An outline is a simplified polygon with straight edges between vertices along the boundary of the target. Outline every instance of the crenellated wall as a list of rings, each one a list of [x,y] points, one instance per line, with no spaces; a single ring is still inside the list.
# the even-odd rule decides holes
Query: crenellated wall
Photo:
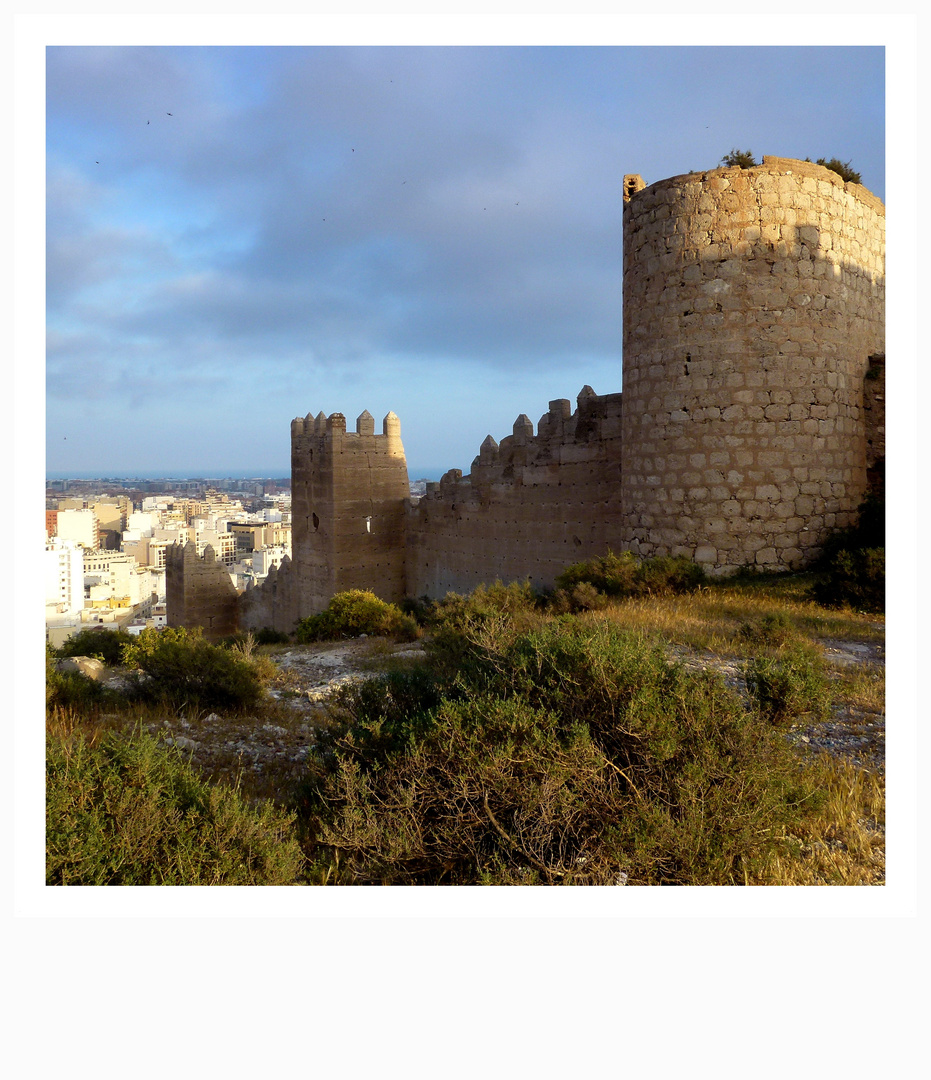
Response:
[[[384,417],[381,434],[375,434],[373,417],[366,411],[357,418],[355,432],[347,432],[345,417],[337,412],[326,418],[323,413],[292,421],[292,568],[295,578],[293,593],[298,618],[324,609],[335,592],[351,589],[369,589],[391,603],[405,596],[404,504],[410,490],[399,420],[393,412]]]
[[[465,479],[459,470],[450,470],[438,484],[430,484],[424,497],[409,507],[407,515],[407,584],[410,595],[442,596],[448,591],[467,592],[483,581],[529,579],[538,587],[550,587],[557,574],[569,564],[621,545],[623,517],[619,500],[621,457],[621,394],[598,396],[586,385],[578,396],[575,412],[567,399],[553,401],[535,430],[526,414],[516,420],[512,433],[497,444],[489,434]]]
[[[217,559],[213,548],[207,545],[202,556],[198,556],[195,543],[189,542],[184,545],[173,543],[166,550],[166,602],[167,622],[170,627],[202,627],[207,640],[215,641],[236,633],[238,626],[238,595],[225,565]]]

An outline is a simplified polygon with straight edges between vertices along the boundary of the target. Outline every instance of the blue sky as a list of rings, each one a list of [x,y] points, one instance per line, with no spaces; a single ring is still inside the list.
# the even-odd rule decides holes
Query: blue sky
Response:
[[[574,398],[585,383],[604,394],[621,389],[621,182],[628,171],[651,181],[716,165],[729,150],[850,161],[870,190],[885,199],[884,51],[882,47],[415,46],[231,47],[65,45],[47,49],[46,200],[46,410],[48,475],[287,475],[290,419],[298,414],[343,411],[352,427],[359,412],[398,413],[412,478],[469,466],[486,434],[502,439],[521,412],[536,422],[553,398]]]

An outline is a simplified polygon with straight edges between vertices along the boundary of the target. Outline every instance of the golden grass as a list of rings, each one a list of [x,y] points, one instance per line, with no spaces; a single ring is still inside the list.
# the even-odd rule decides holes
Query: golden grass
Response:
[[[681,596],[637,598],[619,601],[587,616],[592,621],[606,619],[625,629],[658,633],[676,645],[742,657],[757,655],[761,648],[742,635],[743,628],[770,616],[780,616],[787,620],[797,635],[815,642],[826,637],[867,643],[883,641],[882,616],[861,614],[848,609],[834,610],[823,608],[807,598],[796,577],[791,582],[766,588],[756,583],[730,582],[706,586],[691,594]]]
[[[747,881],[753,885],[794,886],[832,885],[837,886],[873,886],[883,884],[885,877],[885,788],[883,776],[825,757],[810,766],[821,771],[826,801],[805,825],[786,838],[787,850],[784,855],[774,855],[757,880]]]

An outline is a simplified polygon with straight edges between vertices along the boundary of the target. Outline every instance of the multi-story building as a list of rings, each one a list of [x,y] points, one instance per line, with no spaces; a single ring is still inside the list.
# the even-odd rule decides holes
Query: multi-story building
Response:
[[[84,573],[84,550],[78,541],[51,537],[45,544],[45,586],[47,615],[74,615],[80,613],[84,605],[83,577]]]
[[[258,579],[266,577],[272,568],[279,568],[286,557],[290,557],[289,552],[281,545],[270,545],[255,549],[252,554],[252,565],[255,578]]]
[[[60,509],[57,514],[57,534],[59,538],[74,540],[89,549],[97,549],[99,545],[99,524],[95,512],[91,509]]]
[[[173,541],[166,539],[157,539],[150,537],[141,537],[131,540],[124,539],[121,551],[132,556],[139,566],[165,570],[165,552]]]
[[[84,563],[84,583],[85,605],[121,600],[134,609],[143,606],[150,607],[165,592],[164,569],[159,570],[146,565],[140,565],[131,553],[105,550],[100,550],[93,552],[85,552]]]

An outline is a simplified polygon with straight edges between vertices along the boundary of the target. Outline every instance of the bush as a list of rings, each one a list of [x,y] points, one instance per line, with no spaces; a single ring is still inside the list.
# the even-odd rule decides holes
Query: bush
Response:
[[[831,696],[825,678],[825,663],[821,654],[809,645],[800,643],[788,648],[781,656],[752,659],[746,666],[747,683],[758,704],[762,716],[771,723],[783,725],[806,715],[817,721],[826,719],[830,713]]]
[[[544,599],[534,590],[529,581],[504,584],[499,580],[490,586],[480,585],[468,595],[450,593],[442,600],[435,603],[427,622],[429,633],[424,650],[444,680],[473,681],[480,676],[482,647],[479,642],[487,638],[495,640],[502,634],[508,635],[538,624],[542,618],[541,607]]]
[[[847,605],[857,610],[874,613],[882,613],[885,608],[885,568],[883,547],[852,550],[841,550],[833,554],[813,587],[812,594],[817,602],[827,607],[838,607]]]
[[[733,167],[748,168],[757,165],[751,150],[746,150],[742,151],[733,149],[721,159],[720,164],[724,166]]]
[[[208,643],[200,631],[169,627],[159,631],[149,628],[142,631],[124,653],[125,664],[137,668],[134,693],[145,699],[165,702],[177,707],[186,704],[196,708],[253,709],[260,701],[263,691],[262,675],[258,665],[242,654],[225,647]]]
[[[370,687],[373,697],[325,755],[315,757],[306,805],[308,836],[316,849],[314,879],[349,884],[615,884],[621,876],[631,884],[736,884],[780,847],[787,823],[798,818],[815,798],[788,744],[744,707],[716,673],[690,671],[668,662],[661,642],[622,632],[608,623],[589,627],[570,617],[519,635],[493,628],[473,643],[478,659],[435,708],[423,700],[393,715],[388,685]]]
[[[818,576],[812,591],[813,598],[819,603],[828,607],[850,606],[858,610],[879,613],[885,610],[885,575],[884,552],[885,530],[885,501],[871,495],[859,507],[857,524],[851,528],[837,531],[828,538],[815,568]]]
[[[365,635],[382,636],[394,636],[404,640],[414,640],[418,633],[416,620],[411,616],[404,614],[396,605],[385,602],[368,590],[349,590],[337,594],[332,598],[326,610],[300,620],[296,629],[296,640],[300,643],[328,640]]]
[[[92,657],[101,660],[106,666],[115,667],[123,663],[123,652],[134,640],[133,636],[124,630],[92,629],[84,629],[67,639],[57,650],[57,655],[61,658],[80,656]]]
[[[739,631],[740,636],[752,644],[773,647],[782,647],[798,639],[799,635],[792,620],[783,612],[776,612],[767,614],[757,619],[743,623]]]
[[[693,591],[706,581],[706,575],[700,565],[683,557],[660,557],[642,560],[630,552],[614,553],[610,551],[605,555],[572,565],[556,578],[555,585],[556,589],[572,596],[580,585],[589,585],[609,597],[629,597],[680,594]]]
[[[264,627],[254,631],[254,639],[257,645],[266,645],[287,644],[291,641],[288,634],[268,627]]]
[[[829,159],[819,158],[816,163],[837,173],[846,182],[861,183],[861,174],[851,168],[850,162],[843,162],[836,158]],[[811,161],[807,157],[806,160]]]
[[[245,805],[237,791],[209,785],[198,779],[177,751],[161,749],[152,736],[140,735],[126,739],[111,734],[93,748],[80,736],[50,739],[47,748],[46,783],[46,884],[51,885],[165,885],[188,886],[223,885],[294,885],[303,865],[303,856],[293,832],[293,817],[268,805],[256,810]]]

